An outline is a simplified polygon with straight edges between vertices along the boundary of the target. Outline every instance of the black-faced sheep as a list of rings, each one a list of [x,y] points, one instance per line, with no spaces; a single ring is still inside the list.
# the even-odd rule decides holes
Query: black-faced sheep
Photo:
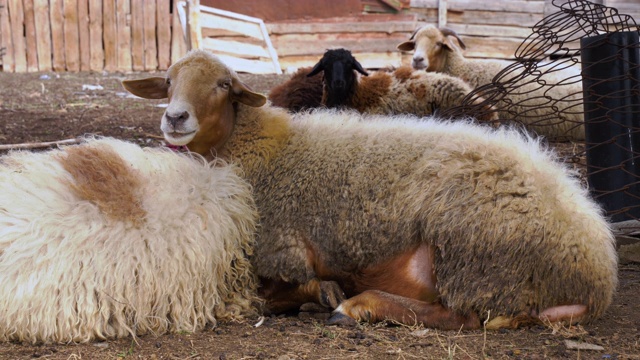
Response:
[[[112,139],[100,139],[43,153],[16,152],[0,157],[0,341],[44,342],[80,342],[154,333],[185,331],[193,332],[219,320],[228,320],[256,313],[256,279],[248,258],[253,250],[257,215],[249,185],[236,174],[238,168],[219,162],[208,164],[198,156],[179,155],[167,149],[143,149],[136,145]]]
[[[352,108],[362,113],[387,115],[402,114],[411,114],[419,116],[428,116],[440,111],[462,106],[464,98],[472,91],[471,87],[460,79],[445,74],[429,73],[415,71],[406,65],[392,71],[377,71],[370,74],[364,70],[362,66],[352,55],[350,51],[343,49],[333,49],[327,51],[307,76],[312,77],[323,72],[323,85],[322,104],[330,108]],[[487,111],[488,117],[482,117],[481,120],[496,120],[494,112]],[[464,115],[472,117],[477,114],[477,109]],[[478,98],[478,103],[484,100]],[[359,78],[358,73],[364,76]]]
[[[458,47],[452,43],[451,37],[455,38],[463,49],[467,47],[455,31],[445,28],[437,28],[432,25],[426,25],[415,31],[409,40],[398,45],[400,51],[414,51],[412,66],[416,69],[424,69],[430,72],[439,72],[461,78],[474,88],[483,87],[482,95],[497,92],[495,107],[497,107],[500,120],[514,120],[520,122],[529,130],[552,139],[577,140],[585,140],[581,97],[582,93],[580,82],[567,83],[557,74],[546,74],[540,78],[520,75],[515,69],[521,66],[513,62],[482,59],[466,59]],[[512,69],[511,74],[499,75],[506,69]],[[500,82],[499,86],[491,85],[493,81]],[[568,76],[575,76],[574,72]]]
[[[617,282],[617,260],[612,233],[598,206],[588,196],[587,191],[537,141],[510,130],[494,130],[465,122],[441,122],[410,117],[366,116],[347,111],[323,110],[291,116],[281,108],[265,106],[266,98],[245,86],[234,72],[212,54],[194,50],[169,68],[166,77],[124,81],[124,87],[136,95],[148,98],[169,97],[169,104],[160,124],[167,141],[212,157],[212,153],[242,165],[246,179],[252,184],[261,223],[252,262],[262,282],[261,293],[269,310],[282,311],[312,300],[336,308],[330,322],[391,320],[445,329],[480,328],[482,319],[490,318],[487,328],[517,326],[521,320],[588,321],[601,316],[611,301]],[[180,113],[182,121],[172,121]]]
[[[323,87],[321,74],[308,77],[307,74],[312,70],[311,66],[298,69],[289,80],[272,88],[269,93],[268,98],[272,105],[284,108],[294,112],[317,108],[322,106],[322,99]]]

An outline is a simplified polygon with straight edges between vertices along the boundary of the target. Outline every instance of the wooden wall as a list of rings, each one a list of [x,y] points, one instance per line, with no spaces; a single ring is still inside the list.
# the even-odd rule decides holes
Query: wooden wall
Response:
[[[403,54],[396,50],[396,46],[410,37],[412,33],[418,25],[416,15],[412,14],[401,15],[381,14],[374,15],[362,15],[358,17],[308,20],[303,22],[279,22],[266,24],[272,42],[278,53],[280,64],[283,69],[315,65],[327,49],[334,48],[345,48],[351,50],[354,55],[365,68],[381,68],[391,66],[399,66],[403,61]],[[409,55],[404,56],[409,59]]]
[[[278,54],[280,65],[284,70],[314,65],[328,48],[348,48],[366,68],[376,68],[401,65],[403,55],[396,50],[396,46],[410,36],[417,26],[417,15],[401,11],[409,6],[409,0],[330,0],[322,2],[322,7],[316,2],[306,0],[278,0],[268,1],[240,0],[200,0],[200,5],[213,7],[263,19],[269,34],[270,39]],[[218,31],[206,33],[202,36],[215,40],[251,43],[251,38],[223,34]]]
[[[2,59],[3,71],[14,72],[59,71],[119,71],[123,72],[164,70],[168,68],[172,61],[182,56],[186,48],[180,26],[176,26],[177,17],[168,0],[0,0],[0,47],[5,47],[5,54]]]
[[[423,23],[444,24],[458,32],[467,45],[466,57],[511,59],[519,44],[531,33],[530,28],[550,12],[550,0],[349,0],[348,4],[359,1],[362,14],[339,17],[315,16],[316,2],[305,0],[276,0],[296,7],[286,14],[280,14],[280,20],[265,21],[272,42],[277,52],[283,70],[313,65],[327,48],[344,47],[350,49],[366,67],[376,68],[407,63],[411,55],[398,53],[395,48],[397,44],[408,39],[414,29]],[[0,0],[0,48],[5,47],[5,56],[0,60],[5,72],[50,71],[144,71],[163,70],[185,53],[186,46],[177,14],[168,4],[177,2],[166,0]],[[593,0],[640,19],[640,0]],[[202,4],[215,3],[237,4],[226,0],[202,0]],[[295,19],[291,16],[307,11],[308,15]],[[260,14],[244,13],[260,18]],[[240,2],[253,3],[249,0],[237,0]],[[254,7],[242,7],[248,11]],[[331,8],[343,9],[337,5]]]

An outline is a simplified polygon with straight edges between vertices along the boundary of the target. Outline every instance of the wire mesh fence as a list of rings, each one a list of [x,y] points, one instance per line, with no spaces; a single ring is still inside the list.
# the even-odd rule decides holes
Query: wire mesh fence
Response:
[[[640,52],[639,27],[631,16],[619,13],[616,9],[584,0],[553,0],[556,11],[533,26],[531,35],[516,49],[515,62],[498,73],[491,83],[479,87],[467,97],[461,108],[447,112],[443,116],[456,116],[472,108],[481,115],[483,107],[498,112],[501,123],[516,124],[553,142],[571,141],[575,144],[584,144],[584,154],[572,154],[568,161],[586,161],[586,178],[593,196],[602,204],[613,223],[632,220],[639,233],[640,205]]]

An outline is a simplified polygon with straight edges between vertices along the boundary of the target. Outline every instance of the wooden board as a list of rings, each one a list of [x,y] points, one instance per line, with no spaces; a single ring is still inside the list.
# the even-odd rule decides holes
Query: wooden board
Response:
[[[259,58],[269,58],[269,53],[262,46],[243,43],[243,42],[222,40],[210,38],[203,38],[203,48],[214,50],[218,53],[224,53],[236,55],[241,55],[246,57]]]
[[[388,52],[386,53],[354,53],[354,55],[364,68],[369,69],[378,69],[390,67],[397,67],[401,65],[409,65],[411,60],[411,56],[397,52]],[[315,55],[306,55],[302,56],[288,56],[278,58],[283,69],[290,73],[295,71],[299,68],[313,66],[320,60],[321,56]]]
[[[51,33],[51,37],[53,54],[52,65],[54,71],[66,71],[66,66],[64,42],[64,21],[62,9],[63,4],[63,0],[50,0],[49,11],[50,11]]]
[[[199,17],[200,27],[203,28],[224,29],[228,29],[241,34],[258,39],[263,39],[263,38],[259,24],[254,23],[242,22],[236,20],[202,12]]]
[[[294,33],[307,34],[334,33],[354,33],[379,32],[391,34],[397,32],[407,32],[411,34],[417,26],[417,21],[415,15],[405,20],[399,19],[384,21],[347,18],[342,18],[337,22],[320,22],[316,21],[312,22],[284,23],[270,23],[266,25],[270,35],[279,34],[290,34]]]
[[[171,63],[171,35],[170,2],[165,0],[157,0],[156,6],[157,32],[157,44],[158,66],[158,70],[167,70]]]
[[[410,34],[402,33],[395,33],[390,35],[378,33],[337,33],[333,34],[322,34],[318,35],[306,34],[294,34],[275,36],[271,39],[280,56],[321,55],[327,48],[345,48],[355,52],[397,52],[396,46],[409,38]]]
[[[172,27],[171,50],[171,63],[177,62],[186,52],[187,46],[182,26],[180,22],[180,19],[177,7],[177,1],[174,1],[174,7],[171,21]]]
[[[48,0],[35,0],[34,5],[36,38],[37,42],[38,66],[39,71],[52,71],[51,28],[49,17],[49,4]]]
[[[450,11],[475,11],[479,10],[497,12],[511,12],[534,13],[543,13],[544,7],[544,0],[520,0],[498,1],[461,0],[447,0],[447,9]],[[411,8],[430,8],[437,9],[438,7],[439,0],[411,0]]]
[[[157,59],[156,36],[156,5],[155,0],[143,0],[145,17],[144,18],[144,46],[145,50],[144,67],[145,71],[152,71],[157,69],[158,64]]]
[[[89,1],[89,6],[90,20],[89,24],[90,44],[90,70],[95,71],[103,71],[105,62],[103,57],[105,57],[103,47],[103,16],[102,3],[97,1]]]
[[[78,8],[77,4],[78,0],[64,0],[64,7],[63,11],[64,15],[64,45],[67,70],[77,72],[80,68],[79,43],[78,16],[77,10]]]
[[[105,63],[104,70],[111,72],[117,70],[117,52],[116,43],[117,33],[115,0],[103,0],[103,23],[104,55],[104,59]]]
[[[263,19],[267,23],[276,21],[289,20],[297,21],[310,18],[319,19],[354,15],[362,13],[362,0],[324,0],[320,1],[298,0],[201,0],[201,5],[242,14]]]
[[[27,68],[26,47],[24,33],[24,15],[22,3],[22,0],[9,0],[8,3],[12,42],[13,46],[15,70],[17,72],[26,72]]]
[[[522,44],[522,39],[513,38],[479,37],[463,37],[463,40],[467,46],[467,50],[464,52],[465,57],[476,58],[514,59],[515,50]]]
[[[493,26],[471,24],[449,23],[447,27],[455,31],[460,35],[478,36],[497,37],[504,37],[506,36],[516,38],[521,38],[523,39],[531,35],[532,31],[530,28],[526,27],[491,25]]]
[[[15,65],[13,53],[14,53],[11,35],[11,30],[9,14],[8,7],[8,0],[0,0],[0,32],[1,36],[0,43],[0,49],[4,47],[4,55],[2,59],[3,70],[9,72],[15,72]]]
[[[235,70],[239,72],[248,72],[256,74],[263,74],[274,73],[273,64],[269,62],[240,58],[223,54],[216,53],[216,56],[228,66]]]
[[[27,68],[27,72],[38,72],[38,61],[37,42],[35,25],[34,2],[33,0],[24,0],[23,4],[24,6],[24,27],[26,48]]]
[[[138,0],[131,3],[131,36],[132,34],[131,49],[133,71],[144,71],[144,9],[143,2]]]
[[[128,19],[130,11],[130,0],[116,0],[116,13],[117,39],[117,68],[119,71],[130,72],[132,69],[131,44],[131,28]]]
[[[79,37],[80,59],[80,71],[90,71],[90,42],[89,19],[89,0],[78,0],[78,21]]]
[[[447,15],[447,26],[453,23],[466,24],[491,25],[506,26],[530,27],[539,22],[542,18],[542,13],[536,13],[501,12],[487,11],[449,11]],[[428,9],[415,8],[411,10],[416,12],[424,22],[436,24],[438,19],[438,12],[436,8]]]

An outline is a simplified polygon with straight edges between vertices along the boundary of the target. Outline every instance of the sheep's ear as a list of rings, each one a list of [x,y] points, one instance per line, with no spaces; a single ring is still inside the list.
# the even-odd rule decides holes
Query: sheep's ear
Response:
[[[362,74],[362,75],[367,76],[369,75],[363,68],[361,64],[356,60],[354,59],[355,60],[354,64],[355,70]]]
[[[415,42],[413,41],[407,41],[397,45],[397,49],[401,51],[413,51],[415,48]]]
[[[443,35],[447,40],[447,45],[451,47],[452,47],[452,45],[449,41],[449,36],[455,37],[461,47],[464,51],[466,49],[466,45],[457,33],[453,30],[448,28],[443,27],[439,29]]]
[[[263,95],[255,92],[248,86],[235,77],[232,77],[232,83],[230,95],[232,101],[236,101],[245,105],[253,107],[259,107],[263,106],[266,102],[267,98]]]
[[[322,71],[324,71],[324,66],[322,61],[323,60],[319,61],[307,75],[307,77],[311,77],[317,74]]]
[[[161,77],[152,77],[150,78],[131,80],[126,80],[122,81],[122,84],[125,89],[134,95],[148,99],[162,99],[168,97],[168,85],[165,78]]]

